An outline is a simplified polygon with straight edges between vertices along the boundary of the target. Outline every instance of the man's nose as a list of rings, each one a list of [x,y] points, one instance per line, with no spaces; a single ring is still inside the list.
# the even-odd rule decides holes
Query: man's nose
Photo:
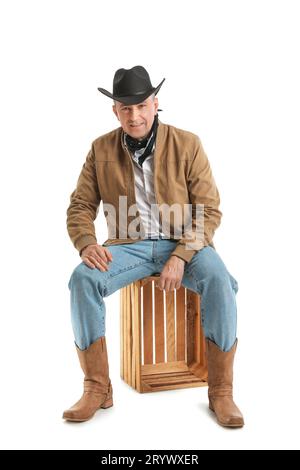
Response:
[[[135,119],[136,121],[139,115],[139,110],[137,109],[132,109],[131,115],[131,119],[133,122],[134,123]]]

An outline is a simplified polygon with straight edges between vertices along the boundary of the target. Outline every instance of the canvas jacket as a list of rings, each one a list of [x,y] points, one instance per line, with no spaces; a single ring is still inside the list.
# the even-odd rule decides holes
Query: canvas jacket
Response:
[[[158,125],[154,155],[154,188],[161,224],[168,215],[170,223],[170,238],[178,240],[172,253],[188,263],[197,251],[208,245],[215,247],[212,240],[216,229],[220,224],[222,214],[219,209],[220,199],[208,159],[198,136],[193,133],[162,122],[158,118]],[[105,212],[109,238],[101,246],[106,246],[124,243],[133,243],[143,238],[143,227],[140,223],[140,235],[136,238],[132,238],[127,230],[130,224],[141,222],[135,197],[134,171],[132,158],[123,140],[124,132],[121,126],[93,140],[79,176],[75,190],[70,194],[70,202],[67,212],[67,229],[72,242],[79,253],[88,245],[97,243],[94,222],[98,214],[100,203],[113,205],[116,217],[114,220]],[[202,228],[203,236],[197,237],[196,215],[195,208],[200,204],[203,209],[204,224]],[[183,208],[185,204],[192,208],[192,225],[184,230],[185,215]],[[135,208],[134,214],[121,208],[119,196],[126,196],[127,206]],[[177,236],[178,220],[175,215],[179,206],[182,215],[181,224],[182,232],[180,237]],[[166,208],[174,204],[177,208],[172,215]],[[122,228],[119,224],[122,219]]]

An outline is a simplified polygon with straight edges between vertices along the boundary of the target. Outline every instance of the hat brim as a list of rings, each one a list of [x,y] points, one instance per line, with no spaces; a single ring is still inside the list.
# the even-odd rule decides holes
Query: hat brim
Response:
[[[99,91],[105,95],[112,99],[129,105],[132,104],[137,104],[143,101],[148,98],[148,97],[154,93],[156,95],[160,89],[162,85],[165,80],[165,77],[156,88],[153,88],[145,93],[139,95],[121,96],[123,97],[118,96],[114,96],[113,94],[106,90],[102,88],[98,88]]]

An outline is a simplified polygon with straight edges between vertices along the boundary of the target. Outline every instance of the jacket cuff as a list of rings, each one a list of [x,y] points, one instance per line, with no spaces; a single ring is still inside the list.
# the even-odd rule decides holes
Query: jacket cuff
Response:
[[[81,255],[81,253],[84,248],[89,245],[93,244],[97,244],[97,239],[94,237],[90,235],[86,235],[86,236],[81,237],[77,243],[76,242],[76,247],[79,252],[80,257]]]
[[[182,259],[188,263],[191,260],[195,253],[197,253],[198,250],[188,249],[184,246],[186,245],[178,244],[177,245],[175,249],[171,254],[177,256]]]
[[[175,249],[171,254],[171,255],[175,255],[184,260],[188,263],[196,253],[206,246],[211,246],[215,250],[215,246],[212,240],[210,243],[205,243],[203,247],[196,250],[186,248],[186,245],[178,243]]]

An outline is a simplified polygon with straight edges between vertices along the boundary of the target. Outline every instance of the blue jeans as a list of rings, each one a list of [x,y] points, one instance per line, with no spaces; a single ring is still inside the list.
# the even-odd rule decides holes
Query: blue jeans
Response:
[[[101,271],[97,268],[91,269],[83,261],[75,268],[70,278],[68,286],[70,290],[72,324],[76,345],[82,350],[86,348],[100,337],[105,335],[106,308],[104,298],[132,282],[162,271],[164,265],[175,248],[177,241],[166,239],[146,239],[127,244],[112,245],[107,247],[112,254],[113,261],[108,264],[108,271]],[[238,284],[234,277],[230,274],[222,260],[213,247],[206,246],[195,254],[190,262],[186,264],[182,282],[183,286],[201,295],[201,320],[205,336],[214,342],[224,351],[229,351],[236,340],[236,334],[237,312],[235,295],[238,290]]]

